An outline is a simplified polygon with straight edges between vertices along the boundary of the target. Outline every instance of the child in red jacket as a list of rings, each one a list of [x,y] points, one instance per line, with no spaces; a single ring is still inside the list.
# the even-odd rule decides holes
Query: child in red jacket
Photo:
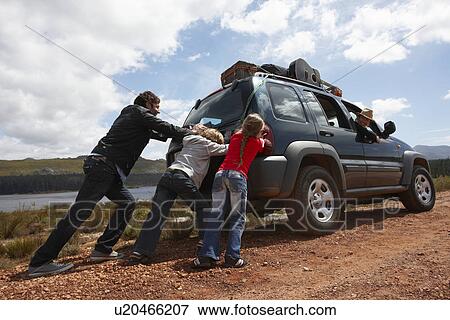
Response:
[[[264,121],[258,114],[254,113],[247,116],[242,124],[242,128],[231,137],[227,155],[224,161],[215,176],[212,191],[213,208],[206,218],[205,224],[206,228],[204,235],[202,248],[198,251],[198,256],[193,263],[195,268],[206,268],[211,267],[219,260],[220,250],[219,246],[220,238],[220,229],[224,221],[224,207],[228,192],[231,210],[228,219],[230,229],[225,257],[225,265],[229,267],[242,267],[247,263],[240,257],[241,237],[245,227],[245,221],[247,194],[247,174],[250,166],[256,155],[264,150],[264,141],[262,138],[264,130]]]

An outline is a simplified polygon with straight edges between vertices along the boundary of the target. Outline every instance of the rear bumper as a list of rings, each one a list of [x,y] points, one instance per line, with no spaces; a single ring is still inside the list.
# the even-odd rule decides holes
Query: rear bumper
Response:
[[[251,200],[265,198],[273,198],[280,194],[280,193],[287,164],[287,159],[283,156],[264,156],[262,157],[258,157],[253,161],[248,174],[248,185],[249,199]]]

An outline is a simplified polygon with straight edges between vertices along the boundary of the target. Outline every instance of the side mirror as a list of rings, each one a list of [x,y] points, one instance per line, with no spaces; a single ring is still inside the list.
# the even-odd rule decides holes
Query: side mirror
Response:
[[[396,127],[394,122],[393,121],[389,121],[384,124],[384,130],[382,134],[383,135],[382,138],[387,138],[396,131]]]

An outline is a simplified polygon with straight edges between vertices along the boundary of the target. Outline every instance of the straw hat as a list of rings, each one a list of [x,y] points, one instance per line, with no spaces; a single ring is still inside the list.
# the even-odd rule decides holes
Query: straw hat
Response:
[[[365,108],[358,114],[361,116],[372,121],[373,119],[373,110],[366,108]]]

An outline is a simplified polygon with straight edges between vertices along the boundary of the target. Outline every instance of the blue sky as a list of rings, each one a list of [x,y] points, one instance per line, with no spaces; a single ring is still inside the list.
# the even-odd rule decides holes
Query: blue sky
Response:
[[[151,90],[162,97],[161,108],[173,116],[161,115],[165,119],[180,125],[195,100],[220,87],[220,73],[239,59],[259,64],[272,63],[286,66],[294,59],[302,57],[321,72],[322,79],[333,81],[421,26],[426,27],[370,63],[338,82],[346,99],[374,109],[376,120],[394,120],[398,126],[396,136],[412,145],[422,144],[431,145],[450,144],[450,58],[450,1],[405,0],[401,1],[350,1],[324,0],[296,1],[290,0],[242,1],[136,1],[132,3],[105,0],[92,7],[89,1],[46,2],[4,1],[0,4],[0,106],[4,115],[0,121],[0,145],[3,159],[67,157],[88,153],[106,131],[123,106],[131,102],[132,95],[26,29],[24,25],[29,25],[135,91]],[[167,145],[152,141],[142,155],[148,158],[163,158]]]

